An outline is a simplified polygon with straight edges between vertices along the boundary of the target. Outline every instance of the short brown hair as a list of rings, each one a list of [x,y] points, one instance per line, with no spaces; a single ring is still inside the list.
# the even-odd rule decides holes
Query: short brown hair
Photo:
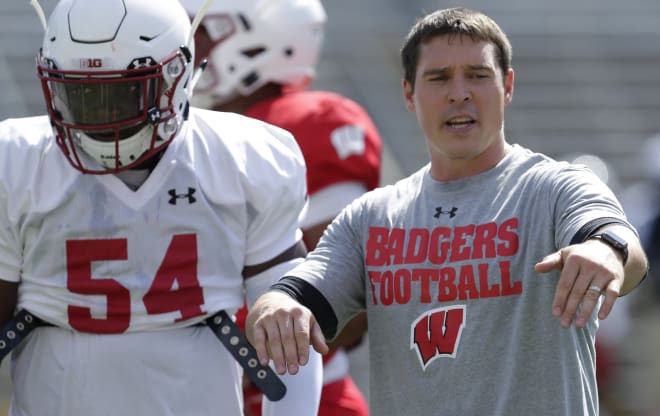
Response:
[[[414,87],[415,75],[419,58],[420,45],[436,37],[445,35],[454,36],[467,36],[476,41],[485,41],[493,44],[496,48],[497,60],[504,78],[511,67],[512,48],[509,39],[499,26],[489,17],[479,12],[464,8],[450,8],[435,11],[419,19],[413,26],[406,37],[401,50],[401,56],[405,79]]]

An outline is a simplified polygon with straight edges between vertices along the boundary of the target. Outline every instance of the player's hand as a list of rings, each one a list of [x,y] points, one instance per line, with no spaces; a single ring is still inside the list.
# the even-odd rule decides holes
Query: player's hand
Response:
[[[536,272],[545,273],[555,270],[560,270],[560,275],[552,305],[552,314],[557,317],[561,317],[561,326],[567,328],[571,325],[579,306],[582,305],[578,316],[575,321],[575,326],[581,328],[585,326],[601,295],[605,297],[598,313],[598,318],[602,320],[608,316],[620,292],[624,277],[624,270],[621,260],[612,248],[597,240],[592,239],[580,244],[571,245],[549,255],[535,265]]]
[[[321,329],[311,311],[284,293],[272,291],[264,294],[257,299],[249,311],[246,320],[246,332],[249,340],[255,348],[260,361],[263,365],[267,365],[270,357],[273,361],[276,372],[281,375],[287,372],[292,375],[297,373],[300,365],[305,365],[309,358],[309,346],[312,345],[317,352],[324,354],[328,352],[328,347]]]

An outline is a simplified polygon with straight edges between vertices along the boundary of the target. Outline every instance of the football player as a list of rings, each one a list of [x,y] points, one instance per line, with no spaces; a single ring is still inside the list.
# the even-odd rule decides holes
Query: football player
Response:
[[[42,19],[46,32],[36,61],[48,115],[6,120],[0,123],[0,321],[0,350],[2,354],[19,339],[23,339],[13,351],[11,373],[13,393],[10,415],[212,415],[243,415],[241,370],[236,357],[247,357],[246,371],[267,387],[279,384],[267,367],[260,368],[230,317],[243,303],[245,292],[249,300],[306,255],[298,220],[307,199],[304,158],[292,135],[279,127],[240,115],[189,108],[195,55],[191,21],[177,0],[133,0],[109,1],[61,0],[47,21]],[[290,392],[270,405],[268,415],[308,415],[317,412],[321,383],[321,357],[314,353],[303,402],[287,400]]]

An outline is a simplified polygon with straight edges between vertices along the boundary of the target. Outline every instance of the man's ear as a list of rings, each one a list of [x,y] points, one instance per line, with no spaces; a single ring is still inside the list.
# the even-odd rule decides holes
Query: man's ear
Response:
[[[412,84],[405,79],[402,79],[402,88],[403,96],[407,109],[411,112],[415,112],[416,110],[413,98],[414,92],[414,88]]]
[[[514,88],[514,78],[515,78],[513,69],[509,69],[509,70],[506,77],[504,81],[505,103],[505,105],[507,105],[512,101]]]

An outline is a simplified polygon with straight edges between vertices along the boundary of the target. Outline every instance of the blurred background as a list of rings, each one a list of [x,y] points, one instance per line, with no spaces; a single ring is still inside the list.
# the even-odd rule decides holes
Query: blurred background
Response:
[[[513,66],[516,72],[514,98],[506,117],[507,140],[562,159],[588,164],[615,190],[634,224],[642,228],[658,213],[656,194],[660,193],[660,152],[645,146],[649,139],[660,132],[660,0],[631,0],[624,2],[612,0],[469,0],[461,1],[393,0],[326,0],[324,4],[328,17],[325,44],[317,78],[311,88],[333,90],[356,100],[370,112],[385,142],[382,183],[390,183],[413,172],[427,162],[426,149],[414,116],[406,111],[401,95],[401,74],[398,53],[403,38],[416,18],[434,9],[460,5],[480,10],[494,18],[509,36],[513,45]],[[647,281],[639,290],[617,303],[614,316],[603,322],[599,337],[602,352],[599,367],[603,415],[660,415],[660,291],[654,293],[652,282]],[[34,64],[34,57],[41,43],[42,27],[28,0],[0,1],[0,119],[45,113],[45,108]],[[353,374],[367,395],[365,344],[353,356]],[[6,378],[9,363],[7,359],[0,369],[0,396],[7,397],[11,388]],[[56,0],[40,0],[48,16]],[[0,416],[7,411],[0,405]]]

